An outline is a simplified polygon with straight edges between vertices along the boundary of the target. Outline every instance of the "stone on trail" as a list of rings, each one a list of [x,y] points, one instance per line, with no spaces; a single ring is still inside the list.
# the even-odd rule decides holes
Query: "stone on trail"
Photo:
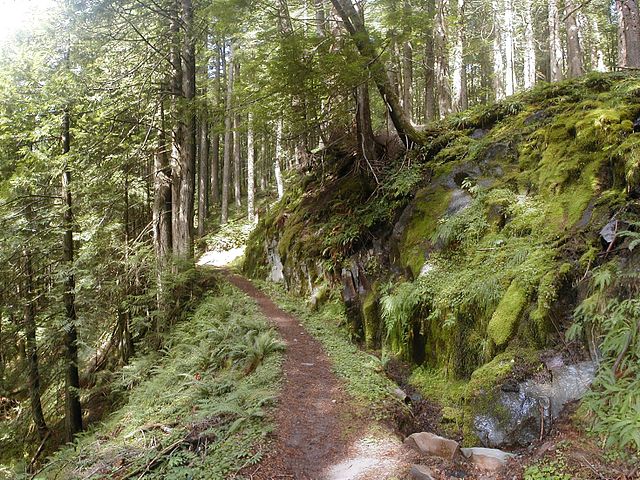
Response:
[[[435,480],[432,474],[431,469],[425,466],[415,464],[417,465],[413,465],[410,471],[410,480]]]
[[[459,446],[458,442],[427,432],[419,432],[411,435],[404,440],[404,444],[414,449],[423,454],[440,457],[445,459],[452,460],[459,454]]]
[[[477,447],[472,448],[462,448],[461,451],[463,456],[475,466],[483,470],[494,471],[500,469],[507,463],[510,458],[514,458],[515,455],[496,449]]]

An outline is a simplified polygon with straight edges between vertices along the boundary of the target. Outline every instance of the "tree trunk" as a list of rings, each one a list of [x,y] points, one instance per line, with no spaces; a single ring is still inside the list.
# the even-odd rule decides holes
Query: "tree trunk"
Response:
[[[616,0],[616,5],[619,15],[619,26],[618,30],[619,46],[619,65],[623,68],[640,68],[640,17],[636,0]]]
[[[379,54],[365,27],[360,15],[356,10],[350,0],[332,0],[333,5],[343,21],[345,27],[350,34],[358,50],[367,62],[371,77],[388,108],[389,113],[399,135],[405,145],[422,144],[424,140],[406,115],[395,90],[389,79],[385,68],[380,59]]]
[[[457,19],[456,38],[452,56],[453,60],[453,100],[454,106],[457,111],[468,109],[467,86],[466,65],[464,61],[464,50],[466,22],[465,15],[465,0],[457,0]]]
[[[199,238],[205,235],[205,221],[208,213],[207,208],[209,177],[209,151],[208,128],[208,122],[206,115],[202,115],[200,123],[199,148],[199,165],[198,198],[198,225],[197,230]]]
[[[283,122],[282,118],[277,120],[276,133],[275,157],[274,160],[274,171],[278,195],[278,199],[282,198],[284,194],[284,185],[281,171],[282,153],[282,140]]]
[[[65,307],[66,319],[64,339],[65,351],[65,413],[66,441],[71,443],[76,433],[82,431],[82,412],[79,394],[80,388],[78,361],[78,354],[75,299],[74,256],[72,196],[70,187],[71,183],[71,172],[68,166],[68,159],[65,159],[65,164],[63,168],[61,196],[64,208],[63,215],[63,264],[67,272],[65,277],[63,299]],[[67,155],[70,150],[70,118],[69,111],[65,110],[63,114],[62,129],[62,155]]]
[[[260,147],[260,154],[259,158],[260,170],[260,191],[265,192],[267,188],[267,173],[269,170],[269,166],[267,160],[267,151],[266,146],[267,142],[265,137],[263,135]]]
[[[319,37],[323,38],[327,35],[326,26],[326,13],[325,4],[324,0],[314,0],[315,14],[315,21],[316,33]]]
[[[40,438],[44,439],[48,432],[48,428],[44,416],[41,402],[40,379],[37,348],[34,289],[33,271],[31,257],[31,252],[25,248],[23,252],[24,264],[25,286],[24,290],[25,300],[23,321],[24,319],[24,325],[27,365],[28,363],[29,394],[33,419]],[[31,208],[29,204],[26,208],[28,221],[31,212]]]
[[[436,8],[434,44],[435,56],[435,78],[438,101],[439,118],[442,118],[452,112],[452,101],[450,83],[449,60],[447,36],[447,29],[446,20],[449,13],[449,0],[437,0]]]
[[[402,102],[406,116],[411,120],[413,117],[413,48],[410,40],[412,32],[410,15],[411,13],[411,6],[409,0],[404,0],[403,17],[404,15],[404,41],[402,47]]]
[[[427,0],[427,12],[430,28],[426,28],[425,49],[425,102],[425,123],[435,120],[436,116],[435,87],[435,67],[434,44],[435,7],[435,0]]]
[[[560,33],[560,19],[557,0],[549,0],[548,7],[549,48],[550,74],[550,81],[553,82],[559,81],[563,79],[563,56]]]
[[[176,76],[181,74],[181,85],[180,100],[178,104],[178,156],[172,176],[173,188],[172,194],[173,208],[173,230],[172,234],[174,255],[180,258],[189,259],[193,257],[193,227],[195,182],[196,144],[196,122],[193,102],[195,97],[195,45],[193,35],[193,8],[191,0],[182,0],[179,23],[184,31],[181,56],[181,72],[176,72]]]
[[[211,177],[211,183],[210,187],[212,204],[216,206],[220,204],[219,168],[220,152],[220,136],[218,132],[219,119],[216,112],[215,122],[215,126],[210,133],[211,139],[211,165],[210,169]],[[221,98],[220,63],[220,48],[217,46],[215,58],[215,98],[215,106],[214,111],[218,112]]]
[[[160,126],[158,130],[157,148],[154,159],[154,199],[153,210],[154,242],[157,265],[157,302],[159,312],[164,311],[163,304],[165,291],[164,284],[164,276],[170,259],[172,248],[172,202],[171,169],[169,158],[170,147],[165,132],[166,125],[163,104],[160,103]]]
[[[602,35],[598,23],[597,18],[593,17],[591,19],[591,28],[593,37],[592,54],[592,68],[599,72],[606,72],[607,68],[605,64],[605,59],[604,52],[602,47],[603,43]]]
[[[229,59],[226,71],[227,88],[225,106],[225,130],[224,139],[222,191],[221,223],[225,224],[228,220],[228,214],[230,190],[231,162],[231,151],[233,147],[233,113],[232,108],[233,86],[233,76],[234,72],[233,61],[233,56],[234,52],[232,42],[229,46]]]
[[[252,113],[249,113],[247,128],[247,200],[248,218],[249,222],[253,223],[255,218],[255,159],[254,142],[253,121],[253,117]]]
[[[241,187],[242,178],[241,157],[241,146],[240,123],[240,119],[239,115],[234,115],[233,122],[233,155],[234,177],[234,194],[235,204],[238,210],[242,208]],[[238,74],[237,68],[235,73]],[[234,78],[236,78],[235,74]]]
[[[509,96],[514,94],[516,85],[514,62],[514,40],[513,17],[513,13],[512,0],[505,0],[504,11],[504,34],[505,70],[505,94]]]
[[[524,33],[524,70],[523,72],[524,88],[529,89],[535,85],[536,81],[536,62],[534,38],[532,7],[532,0],[525,0],[524,13],[525,28]]]
[[[372,128],[368,87],[367,83],[362,83],[356,87],[356,130],[358,141],[358,151],[369,165],[376,159],[376,145],[374,135]]]
[[[211,183],[210,187],[211,191],[211,203],[216,206],[220,204],[219,177],[220,144],[220,137],[218,133],[214,132],[211,135],[211,165],[210,167]]]
[[[580,43],[575,0],[565,0],[565,25],[567,36],[568,78],[573,78],[578,77],[584,74],[583,59],[583,53]]]

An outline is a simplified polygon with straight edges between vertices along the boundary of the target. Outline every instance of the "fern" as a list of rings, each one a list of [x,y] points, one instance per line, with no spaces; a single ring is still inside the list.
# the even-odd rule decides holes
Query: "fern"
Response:
[[[389,293],[382,296],[381,301],[382,316],[386,334],[386,341],[390,346],[392,351],[401,355],[406,353],[406,347],[409,343],[410,328],[411,322],[421,302],[421,296],[419,293],[417,284],[406,282],[398,286],[395,290],[393,294]]]

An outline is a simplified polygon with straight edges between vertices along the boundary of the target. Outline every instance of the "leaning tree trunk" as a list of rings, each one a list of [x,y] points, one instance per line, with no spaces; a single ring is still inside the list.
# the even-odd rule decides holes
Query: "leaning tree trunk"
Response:
[[[33,272],[31,256],[31,252],[25,248],[23,252],[25,281],[24,288],[25,301],[23,318],[24,323],[26,355],[28,368],[29,388],[29,392],[32,414],[33,419],[40,438],[44,439],[49,431],[44,417],[41,400],[41,387],[38,360],[36,333],[34,286]],[[28,204],[27,209],[27,218],[30,214],[31,208]]]
[[[619,39],[619,65],[623,68],[631,68],[635,69],[640,68],[640,17],[638,7],[637,0],[616,0],[616,5],[619,15],[619,27],[618,31]]]
[[[228,220],[229,200],[230,194],[231,156],[233,145],[233,133],[232,129],[233,115],[232,105],[233,87],[233,75],[234,71],[233,62],[233,58],[234,52],[232,42],[229,46],[229,61],[226,70],[227,74],[227,86],[225,106],[225,124],[223,162],[222,195],[221,218],[221,223],[225,224]]]
[[[565,0],[565,25],[567,36],[568,77],[573,78],[578,77],[584,74],[583,59],[583,54],[580,42],[578,25],[577,20],[577,8],[574,0]]]
[[[405,145],[420,144],[424,142],[423,136],[417,131],[405,113],[394,87],[390,81],[385,68],[380,59],[379,53],[367,31],[361,17],[350,0],[332,0],[333,5],[343,21],[345,27],[350,34],[360,54],[366,61],[372,78],[389,111],[390,116],[397,131]]]
[[[77,328],[77,318],[75,304],[75,278],[73,272],[74,260],[73,219],[71,184],[71,172],[68,165],[68,158],[65,158],[65,163],[63,168],[61,196],[63,203],[63,264],[66,271],[64,285],[63,301],[65,306],[66,321],[64,337],[65,353],[65,414],[66,440],[71,443],[76,433],[82,431],[82,412],[79,394],[80,388],[78,361]],[[63,112],[62,133],[62,152],[66,157],[70,151],[70,117],[68,109]]]

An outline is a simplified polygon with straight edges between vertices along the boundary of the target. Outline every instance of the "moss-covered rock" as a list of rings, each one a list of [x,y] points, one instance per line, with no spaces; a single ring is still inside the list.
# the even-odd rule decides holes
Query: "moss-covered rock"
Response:
[[[379,343],[379,338],[381,318],[380,316],[377,289],[375,286],[366,296],[362,304],[362,313],[364,328],[365,345],[367,349],[374,349]]]
[[[365,345],[376,349],[382,341],[383,351],[399,354],[458,379],[468,378],[497,355],[515,346],[547,347],[562,324],[553,326],[551,318],[566,319],[575,307],[575,279],[601,260],[603,252],[597,235],[600,228],[633,197],[640,196],[640,134],[633,132],[633,122],[640,112],[640,80],[637,76],[616,73],[542,85],[492,106],[479,106],[429,126],[424,134],[428,141],[424,148],[385,166],[374,181],[364,172],[353,167],[353,156],[331,151],[326,171],[308,174],[275,208],[252,239],[247,252],[248,271],[257,272],[264,268],[265,238],[276,239],[290,285],[305,283],[295,290],[309,289],[308,256],[323,270],[317,276],[342,289],[342,269],[365,257],[352,289],[363,325]],[[385,305],[406,306],[389,310],[387,318],[381,315]],[[463,195],[464,209],[452,205]]]
[[[489,322],[487,329],[488,334],[493,343],[498,347],[504,346],[514,333],[525,309],[527,305],[528,295],[524,287],[515,279],[509,287],[494,312]]]
[[[431,237],[436,229],[439,220],[446,211],[453,193],[441,185],[439,187],[420,190],[416,195],[411,218],[404,232],[399,248],[400,261],[402,265],[410,270],[414,277],[418,276],[425,261],[425,254],[431,241]]]

